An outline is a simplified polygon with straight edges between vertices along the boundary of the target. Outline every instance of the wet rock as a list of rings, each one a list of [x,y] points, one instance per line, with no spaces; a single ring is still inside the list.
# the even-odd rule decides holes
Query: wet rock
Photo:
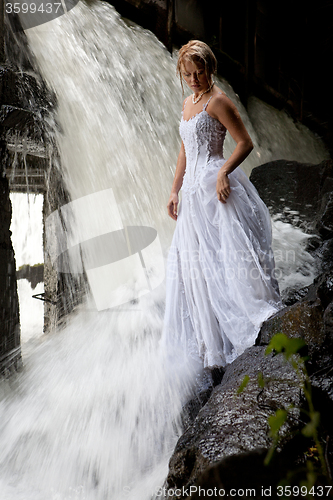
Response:
[[[297,407],[300,403],[300,393],[297,378],[294,372],[281,355],[273,357],[264,355],[264,347],[259,346],[248,349],[228,367],[220,385],[215,388],[209,400],[199,412],[193,424],[189,426],[178,442],[173,455],[170,460],[169,474],[166,483],[168,488],[177,488],[188,487],[196,482],[199,476],[208,466],[224,458],[245,453],[259,449],[268,449],[271,443],[267,419],[276,409],[286,407],[293,403]],[[260,371],[266,379],[275,379],[263,389],[258,388],[257,377]],[[241,394],[237,396],[237,391],[246,374],[250,377],[249,383]],[[293,419],[289,419],[285,425],[283,434],[286,440],[288,434],[295,424]]]
[[[327,347],[332,345],[333,339],[332,332],[329,326],[325,327],[325,323],[329,325],[332,312],[330,303],[333,301],[333,270],[330,270],[316,278],[313,284],[308,288],[307,292],[303,298],[292,305],[284,308],[263,323],[257,341],[257,345],[266,345],[275,334],[281,332],[285,333],[288,337],[303,337],[309,348],[311,355],[324,345]]]
[[[283,309],[266,321],[262,326],[257,341],[257,345],[266,345],[275,334],[281,332],[290,337],[301,337],[306,341],[309,356],[309,360],[307,366],[313,385],[322,391],[323,397],[327,397],[333,401],[333,287],[333,269],[319,276],[309,288],[307,293],[304,298],[292,305]],[[321,405],[323,409],[325,405]]]
[[[292,305],[303,298],[308,293],[309,287],[309,286],[300,289],[292,287],[287,287],[281,294],[282,301],[285,306],[290,306]]]
[[[316,228],[321,236],[325,239],[332,238],[333,236],[333,191],[326,193],[323,197],[322,202],[317,219]]]
[[[210,397],[213,390],[213,386],[210,387],[202,391],[197,395],[193,398],[183,407],[181,416],[183,428],[185,429],[193,423],[195,419],[202,407],[206,404]]]
[[[316,260],[317,266],[319,273],[323,273],[333,268],[333,238],[326,240],[321,242],[320,246],[313,250],[308,244],[307,250],[313,255]]]
[[[332,223],[331,194],[333,190],[333,160],[326,160],[317,165],[300,163],[295,161],[278,160],[253,168],[250,178],[263,200],[269,208],[271,215],[280,215],[280,219],[298,226],[308,233],[318,231],[323,238],[332,237]]]
[[[323,317],[323,324],[325,336],[326,336],[333,339],[333,300],[328,306],[325,311]]]
[[[227,457],[207,468],[192,488],[191,500],[196,500],[203,497],[205,493],[208,497],[212,491],[217,494],[212,498],[219,498],[228,497],[261,499],[267,497],[277,499],[277,486],[280,480],[286,477],[288,470],[293,464],[294,454],[294,450],[286,449],[285,452],[278,454],[268,467],[263,464],[266,454],[266,449],[260,449],[234,456]]]
[[[195,419],[202,407],[206,404],[210,397],[214,388],[220,384],[225,373],[225,369],[221,367],[217,368],[217,367],[206,372],[201,381],[202,387],[197,390],[195,396],[189,400],[187,404],[183,407],[181,417],[184,430],[185,429],[194,422]]]
[[[305,299],[281,310],[263,324],[257,341],[257,345],[267,345],[274,335],[281,332],[285,334],[289,337],[302,337],[310,347],[314,345],[321,346],[324,341],[324,334],[321,327],[324,310],[319,300],[314,302]]]

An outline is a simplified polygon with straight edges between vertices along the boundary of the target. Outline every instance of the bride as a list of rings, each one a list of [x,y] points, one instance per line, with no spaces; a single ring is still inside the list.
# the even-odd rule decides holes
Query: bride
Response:
[[[271,222],[268,210],[255,188],[239,165],[249,154],[253,148],[253,144],[236,108],[229,98],[214,83],[212,77],[216,70],[216,59],[210,48],[204,42],[192,40],[181,48],[178,55],[177,70],[183,86],[183,79],[194,93],[184,100],[180,126],[181,146],[167,208],[169,216],[177,222],[168,255],[166,273],[166,305],[161,344],[177,353],[181,349],[205,368],[222,367],[231,362],[247,348],[253,345],[263,322],[282,307],[277,280],[274,275],[274,258],[271,246]],[[223,144],[227,130],[237,143],[232,155],[226,160],[223,156]],[[182,198],[180,202],[178,194],[182,188]]]

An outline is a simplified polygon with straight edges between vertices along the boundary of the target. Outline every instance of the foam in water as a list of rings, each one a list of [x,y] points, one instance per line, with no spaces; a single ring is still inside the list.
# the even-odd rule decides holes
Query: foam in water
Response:
[[[29,343],[23,372],[0,386],[3,393],[0,404],[1,473],[0,482],[2,500],[106,500],[123,498],[149,500],[166,478],[168,461],[181,430],[180,409],[194,391],[199,367],[188,366],[184,360],[166,359],[157,346],[163,320],[164,288],[160,286],[138,300],[119,309],[97,312],[92,296],[70,317],[64,329]],[[175,61],[150,32],[123,23],[112,7],[102,2],[90,5],[81,2],[69,13],[47,24],[28,30],[26,34],[43,76],[57,96],[56,137],[66,186],[72,201],[109,189],[114,191],[119,213],[124,226],[145,225],[156,229],[165,257],[175,225],[165,211],[180,143],[178,128],[182,98],[175,72]],[[243,166],[248,174],[255,165],[277,158],[300,159],[315,163],[327,156],[320,142],[307,131],[302,130],[286,117],[256,101],[249,117],[228,84],[221,80],[220,85],[237,104],[255,145],[255,150]],[[275,249],[285,251],[295,239],[295,262],[281,265],[281,284],[297,281],[299,268],[308,267],[310,261],[302,246],[305,236],[279,221],[275,225]],[[100,224],[106,223],[113,213],[100,211],[96,215]],[[226,142],[226,156],[232,152],[233,142],[229,136]],[[69,229],[73,234],[81,229],[74,226]],[[309,136],[315,146],[309,147]]]
[[[2,480],[15,481],[18,493],[23,488],[28,499],[72,498],[71,490],[82,491],[78,498],[93,499],[116,498],[150,498],[149,492],[161,485],[167,472],[166,466],[168,457],[180,432],[179,415],[182,395],[188,390],[185,370],[169,372],[158,353],[157,339],[162,320],[160,312],[152,303],[145,305],[141,301],[141,309],[134,308],[121,312],[107,312],[81,311],[72,318],[65,330],[36,344],[32,353],[26,360],[24,373],[17,377],[15,391],[1,400],[0,410],[2,417],[0,426],[2,447]]]

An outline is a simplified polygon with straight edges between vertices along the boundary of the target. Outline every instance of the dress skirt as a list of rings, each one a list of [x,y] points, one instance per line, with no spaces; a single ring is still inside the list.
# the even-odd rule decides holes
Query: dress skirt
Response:
[[[272,240],[271,220],[269,212],[254,186],[239,166],[229,176],[231,192],[224,205],[218,200],[216,190],[217,174],[225,160],[207,162],[201,174],[197,176],[194,183],[184,182],[176,225],[168,255],[166,269],[166,304],[161,346],[172,354],[180,350],[201,363],[204,368],[222,367],[231,362],[248,348],[254,344],[262,323],[282,307],[278,284],[274,274],[274,257],[271,246]]]

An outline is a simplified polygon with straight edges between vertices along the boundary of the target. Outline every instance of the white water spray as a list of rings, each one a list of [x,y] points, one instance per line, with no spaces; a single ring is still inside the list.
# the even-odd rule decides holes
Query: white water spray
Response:
[[[0,421],[1,463],[0,486],[3,500],[110,500],[122,498],[149,500],[167,475],[167,463],[180,432],[179,414],[193,387],[195,373],[178,361],[173,364],[162,358],[158,348],[158,339],[162,329],[164,290],[162,285],[133,304],[116,310],[97,312],[92,296],[69,318],[66,328],[35,343],[26,359],[24,372],[1,386]],[[57,140],[66,187],[74,201],[108,189],[113,189],[123,226],[142,225],[156,228],[165,257],[174,229],[174,222],[167,216],[166,207],[180,143],[178,128],[182,97],[176,76],[174,60],[152,34],[140,28],[127,26],[109,5],[99,2],[90,6],[80,2],[73,10],[52,22],[27,31],[28,40],[44,78],[57,95]],[[272,159],[285,158],[317,163],[327,155],[324,148],[313,135],[296,127],[286,116],[270,110],[274,126],[261,125],[262,115],[254,110],[249,118],[229,85],[221,81],[221,86],[238,105],[245,123],[255,144],[255,151],[243,167],[249,173],[254,166]],[[307,257],[298,244],[296,261],[283,271],[289,285],[300,264],[307,263]],[[279,224],[279,238],[286,244],[295,238],[292,228]],[[99,225],[106,224],[113,213],[100,211],[96,215]],[[232,152],[232,141],[229,136],[226,142],[226,156]]]

